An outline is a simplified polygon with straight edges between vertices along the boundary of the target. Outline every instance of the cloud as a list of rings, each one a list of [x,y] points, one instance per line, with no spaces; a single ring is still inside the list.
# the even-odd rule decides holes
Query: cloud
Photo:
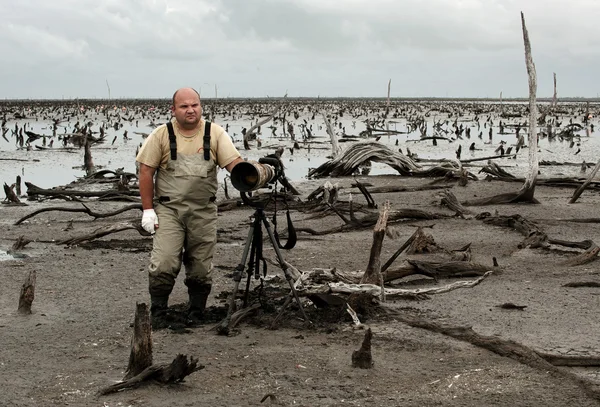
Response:
[[[527,93],[519,11],[525,12],[542,94],[551,92],[551,73],[557,71],[563,94],[596,96],[597,91],[591,87],[600,58],[600,37],[596,36],[595,26],[600,16],[600,2],[593,0],[453,0],[75,0],[21,0],[17,2],[1,2],[0,51],[11,64],[1,65],[3,97],[106,96],[105,79],[110,81],[113,97],[157,97],[171,94],[174,88],[189,85],[213,89],[217,82],[220,95],[257,96],[284,94],[286,90],[294,96],[371,96],[384,94],[388,78],[393,78],[392,94],[396,96],[491,96],[503,89],[505,95],[522,96]]]

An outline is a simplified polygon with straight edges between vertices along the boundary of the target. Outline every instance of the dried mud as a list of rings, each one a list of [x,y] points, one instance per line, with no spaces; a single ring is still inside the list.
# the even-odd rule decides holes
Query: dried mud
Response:
[[[132,212],[94,221],[82,214],[47,212],[14,227],[14,221],[38,208],[51,205],[80,205],[50,200],[23,207],[2,206],[0,248],[6,251],[20,235],[32,240],[21,252],[29,257],[0,262],[0,406],[250,406],[269,405],[318,406],[590,406],[599,404],[577,381],[562,375],[542,370],[450,337],[410,326],[376,308],[358,315],[373,332],[374,369],[356,369],[351,366],[351,353],[360,347],[365,331],[353,329],[350,317],[340,309],[325,310],[305,305],[314,326],[307,326],[293,307],[274,330],[268,328],[281,303],[264,294],[267,306],[238,326],[235,336],[218,336],[213,328],[226,311],[226,293],[232,290],[231,272],[240,260],[252,210],[246,207],[225,212],[219,216],[219,241],[215,257],[216,275],[214,292],[209,300],[210,318],[205,325],[153,331],[154,363],[168,363],[179,353],[197,357],[206,368],[189,376],[184,383],[169,386],[149,385],[99,398],[95,392],[123,378],[127,364],[136,302],[148,302],[146,269],[152,240],[129,230],[75,247],[65,247],[51,243],[139,215]],[[502,269],[475,287],[453,291],[418,301],[397,300],[389,305],[402,315],[473,328],[479,334],[514,341],[537,351],[560,355],[599,356],[597,309],[600,302],[598,287],[565,287],[569,282],[600,282],[598,262],[569,268],[564,262],[577,254],[577,250],[517,248],[523,237],[513,230],[487,225],[472,217],[397,222],[392,226],[399,237],[383,241],[383,262],[421,225],[439,245],[451,251],[470,243],[474,262],[490,265],[495,256]],[[520,214],[540,226],[552,238],[576,241],[589,239],[600,243],[600,232],[595,224],[566,222],[559,219],[596,217],[600,193],[587,190],[575,205],[567,205],[572,189],[538,187],[535,194],[541,205],[504,205],[471,208],[477,213],[487,211],[504,215]],[[330,268],[347,271],[364,270],[368,262],[373,230],[364,230],[320,236],[300,234],[297,246],[283,255],[297,269]],[[388,199],[393,209],[410,208],[450,214],[434,191],[374,194],[379,205]],[[451,188],[460,201],[514,191],[519,185],[481,181]],[[32,269],[38,276],[32,315],[20,316],[16,312],[21,284]],[[310,214],[292,211],[296,226],[324,230],[343,224],[336,215],[312,220]],[[360,177],[376,186],[418,186],[430,180],[384,176]],[[454,280],[417,278],[396,281],[394,287],[413,288],[446,284]],[[175,311],[184,309],[187,294],[181,275],[170,300]],[[349,178],[334,180],[344,187],[340,198],[347,201],[350,191],[355,202],[364,202]],[[562,368],[590,381],[600,381],[599,368]],[[304,197],[322,183],[322,179],[299,184]],[[108,211],[123,204],[93,201],[93,210]],[[525,307],[522,311],[498,307],[508,302]],[[427,259],[443,257],[443,253],[410,256]],[[284,276],[277,267],[270,265],[267,274]],[[264,256],[276,257],[267,243]]]

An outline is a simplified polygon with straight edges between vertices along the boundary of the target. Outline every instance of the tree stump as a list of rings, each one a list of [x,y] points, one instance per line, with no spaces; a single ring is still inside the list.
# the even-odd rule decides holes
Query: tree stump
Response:
[[[352,366],[364,369],[368,369],[372,368],[374,363],[372,359],[371,348],[372,332],[370,328],[366,331],[361,347],[352,353]]]
[[[32,303],[34,299],[34,294],[36,279],[36,271],[31,271],[23,284],[20,294],[19,301],[18,311],[20,314],[27,315],[32,313],[31,309]]]
[[[361,280],[361,284],[374,284],[382,287],[382,300],[385,301],[383,286],[383,279],[381,271],[381,262],[380,257],[387,224],[387,222],[390,206],[389,201],[386,201],[383,208],[380,213],[379,218],[374,228],[373,235],[373,240],[370,255],[369,263]]]
[[[131,349],[129,362],[124,380],[127,380],[137,375],[153,364],[152,348],[152,342],[150,316],[148,306],[144,303],[137,303],[135,315],[133,336],[131,342]]]

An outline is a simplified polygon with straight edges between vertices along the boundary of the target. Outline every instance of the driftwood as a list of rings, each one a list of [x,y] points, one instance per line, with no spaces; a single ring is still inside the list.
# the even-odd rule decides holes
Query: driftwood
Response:
[[[440,247],[436,243],[433,237],[422,230],[424,229],[419,227],[416,231],[415,235],[410,244],[406,250],[407,254],[427,253],[431,253],[439,251]]]
[[[407,249],[412,243],[418,235],[419,231],[419,227],[408,240],[391,256],[381,268],[381,273],[384,273],[383,277],[385,282],[385,279],[387,275],[387,273],[386,272],[391,265],[403,251]]]
[[[569,202],[571,204],[575,203],[580,196],[583,192],[589,185],[596,174],[600,168],[600,160],[599,160],[584,183],[575,191],[572,197]]]
[[[63,207],[43,208],[35,211],[21,218],[14,223],[14,225],[18,225],[26,220],[31,218],[41,213],[45,212],[56,211],[69,212],[82,213],[86,213],[91,216],[95,219],[111,217],[119,214],[133,209],[137,209],[142,210],[142,204],[132,204],[112,212],[104,213],[99,213],[91,210],[89,207],[82,203],[83,208],[71,208]]]
[[[384,288],[384,293],[382,293],[382,287],[377,285],[369,284],[351,284],[338,282],[315,285],[310,285],[310,277],[303,284],[298,286],[298,294],[301,296],[308,296],[316,294],[361,294],[374,297],[379,298],[383,295],[387,298],[394,298],[398,299],[403,298],[409,299],[424,298],[429,295],[444,293],[461,288],[470,288],[476,286],[493,273],[488,270],[483,276],[471,281],[461,281],[448,284],[443,286],[412,289],[404,289]]]
[[[347,224],[338,227],[322,231],[317,231],[310,228],[296,228],[296,232],[302,232],[314,235],[325,235],[333,233],[337,233],[365,229],[371,227],[377,222],[377,214],[368,214],[356,222],[352,222],[343,217],[342,218]],[[450,216],[445,214],[433,213],[415,209],[406,208],[392,211],[389,212],[388,219],[388,224],[401,221],[407,219],[431,220],[436,219],[449,218]]]
[[[8,202],[12,204],[20,205],[24,205],[26,204],[22,203],[17,195],[14,191],[16,184],[13,184],[10,186],[7,184],[5,182],[3,186],[5,194],[5,198],[3,202]]]
[[[483,220],[484,223],[499,226],[510,227],[516,230],[520,233],[525,236],[525,240],[518,245],[519,250],[526,247],[536,248],[539,247],[544,248],[548,248],[550,244],[558,245],[573,248],[585,249],[586,251],[564,263],[568,266],[575,266],[585,264],[595,260],[600,252],[600,247],[591,240],[585,240],[581,242],[573,242],[550,238],[535,224],[520,215],[504,216],[488,216],[488,214],[481,214],[477,217]]]
[[[135,388],[146,382],[153,380],[162,384],[178,383],[183,381],[185,377],[205,367],[202,365],[198,365],[198,360],[191,356],[189,362],[187,356],[180,354],[169,364],[153,365],[148,367],[137,375],[125,381],[106,387],[98,392],[99,395],[105,395],[127,389]]]
[[[131,342],[130,356],[128,365],[125,376],[123,380],[127,380],[139,374],[147,368],[151,366],[153,362],[152,339],[152,332],[150,320],[150,316],[148,306],[144,303],[137,303],[134,321],[133,334]]]
[[[308,177],[342,176],[351,175],[362,165],[369,161],[380,162],[387,164],[396,170],[402,175],[409,175],[413,172],[421,169],[413,160],[400,153],[394,152],[383,144],[375,141],[365,141],[356,143],[349,147],[340,155],[332,160],[326,162],[317,168],[309,171]]]
[[[45,196],[58,198],[73,197],[84,197],[88,198],[92,197],[107,198],[112,198],[126,196],[139,197],[139,191],[124,191],[118,190],[96,191],[80,191],[76,190],[50,189],[50,190],[41,188],[29,182],[25,182],[27,189],[27,195],[31,197],[40,195]]]
[[[424,185],[413,187],[395,186],[389,185],[391,186],[371,187],[369,189],[370,194],[384,193],[407,192],[412,192],[432,190],[447,189],[447,186],[439,185]]]
[[[380,257],[384,239],[390,205],[388,200],[386,201],[383,208],[380,213],[379,218],[373,230],[373,238],[368,265],[361,280],[361,284],[375,284],[381,286],[383,289],[383,280],[381,272],[381,262]],[[386,290],[381,289],[382,296],[381,300],[385,301],[384,295]]]
[[[11,251],[17,251],[27,247],[25,246],[31,242],[31,240],[26,238],[22,235],[23,236],[19,236],[11,248]]]
[[[600,254],[600,247],[593,243],[593,246],[588,249],[584,252],[566,262],[565,261],[565,265],[570,266],[574,266],[586,264],[596,260],[599,252]]]
[[[261,303],[256,303],[247,307],[239,309],[232,314],[231,317],[226,318],[218,325],[214,328],[220,336],[221,335],[228,336],[237,325],[245,318],[253,314],[257,310],[261,307]]]
[[[442,197],[441,201],[441,205],[444,206],[453,211],[459,216],[463,216],[466,214],[472,214],[473,212],[462,205],[460,203],[454,194],[450,190],[446,190],[441,193]]]
[[[28,275],[27,278],[23,284],[20,292],[18,310],[19,313],[25,315],[32,313],[31,308],[35,295],[36,273],[35,271],[31,271]]]
[[[528,347],[513,341],[500,338],[496,336],[487,336],[479,334],[470,327],[449,325],[428,320],[421,317],[414,317],[390,308],[389,313],[393,315],[395,319],[410,326],[442,334],[488,350],[501,356],[510,358],[533,368],[552,373],[553,375],[571,380],[580,386],[593,398],[600,400],[600,389],[597,384],[590,380],[580,377],[576,373],[558,368],[557,366],[566,366],[566,362],[569,358],[563,359],[563,357],[539,353]],[[590,362],[597,362],[599,358],[590,358]],[[584,363],[581,359],[573,358],[571,360]],[[551,363],[557,361],[557,365]]]
[[[427,261],[406,259],[400,267],[388,269],[384,274],[384,281],[389,282],[409,276],[414,275],[423,275],[434,279],[443,278],[471,277],[484,275],[489,270],[496,270],[498,266],[491,267],[468,261],[449,260],[451,261]]]
[[[272,120],[279,110],[278,106],[269,116],[260,120],[257,120],[257,123],[252,126],[248,129],[244,135],[244,146],[246,150],[250,149],[248,142],[256,129]]]
[[[79,244],[83,242],[100,238],[110,234],[127,230],[136,230],[143,236],[150,236],[150,234],[142,228],[140,219],[135,221],[123,222],[99,228],[95,230],[91,233],[62,240],[57,242],[57,244],[71,246]]]
[[[361,347],[357,350],[352,352],[352,366],[364,369],[369,369],[373,367],[374,363],[372,359],[371,349],[372,333],[370,327],[365,333]]]

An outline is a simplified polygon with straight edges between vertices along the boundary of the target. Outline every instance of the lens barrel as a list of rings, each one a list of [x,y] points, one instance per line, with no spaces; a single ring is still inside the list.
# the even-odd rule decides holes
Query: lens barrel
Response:
[[[233,186],[238,190],[242,192],[250,192],[266,186],[276,175],[275,169],[270,165],[261,163],[254,161],[244,161],[235,165],[231,172],[230,178]]]

